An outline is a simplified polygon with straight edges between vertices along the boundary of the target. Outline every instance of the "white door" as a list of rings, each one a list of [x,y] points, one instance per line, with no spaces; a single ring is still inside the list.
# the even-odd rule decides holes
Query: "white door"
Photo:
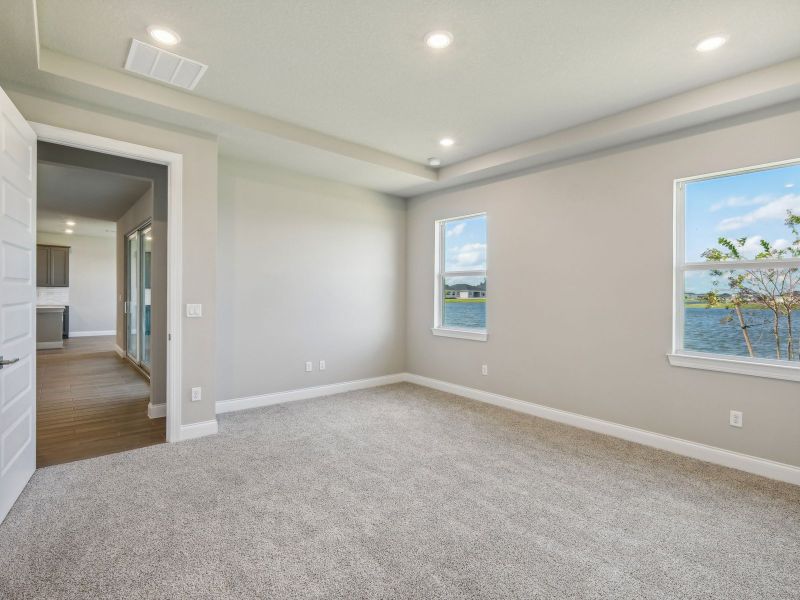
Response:
[[[36,451],[35,444],[35,341],[36,291],[35,266],[36,241],[35,212],[36,177],[36,135],[5,93],[0,88],[0,357],[0,481],[0,523],[4,519],[35,470]]]

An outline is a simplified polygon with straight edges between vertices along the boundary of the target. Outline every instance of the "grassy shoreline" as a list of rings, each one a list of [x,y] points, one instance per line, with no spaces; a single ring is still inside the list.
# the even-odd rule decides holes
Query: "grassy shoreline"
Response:
[[[734,308],[734,304],[719,304],[714,306],[710,306],[706,303],[689,303],[684,303],[685,308],[695,308],[718,309],[724,309],[729,310]],[[746,303],[739,306],[743,309],[752,310],[769,310],[762,305],[750,303]]]

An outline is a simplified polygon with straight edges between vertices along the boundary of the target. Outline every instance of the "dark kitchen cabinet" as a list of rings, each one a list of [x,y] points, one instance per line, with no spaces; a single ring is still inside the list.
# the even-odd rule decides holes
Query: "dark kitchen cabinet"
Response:
[[[37,261],[36,265],[37,287],[47,287],[49,284],[49,275],[50,271],[49,266],[49,258],[50,256],[49,247],[37,245]]]
[[[69,247],[61,246],[41,245],[37,245],[37,287],[69,287]]]

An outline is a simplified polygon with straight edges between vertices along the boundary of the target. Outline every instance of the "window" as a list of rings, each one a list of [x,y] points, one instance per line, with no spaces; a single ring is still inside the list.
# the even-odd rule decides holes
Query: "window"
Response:
[[[434,318],[433,334],[482,341],[487,340],[486,317],[487,289],[487,230],[485,213],[436,221],[436,252]]]
[[[795,161],[676,181],[675,301],[673,353],[669,357],[672,364],[800,381],[800,161]]]

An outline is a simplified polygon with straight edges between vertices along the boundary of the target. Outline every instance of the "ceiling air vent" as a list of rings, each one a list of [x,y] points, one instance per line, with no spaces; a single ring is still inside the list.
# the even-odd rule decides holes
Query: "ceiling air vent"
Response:
[[[193,90],[207,69],[207,65],[180,56],[143,42],[133,39],[125,65],[126,70],[175,86],[186,89]]]

